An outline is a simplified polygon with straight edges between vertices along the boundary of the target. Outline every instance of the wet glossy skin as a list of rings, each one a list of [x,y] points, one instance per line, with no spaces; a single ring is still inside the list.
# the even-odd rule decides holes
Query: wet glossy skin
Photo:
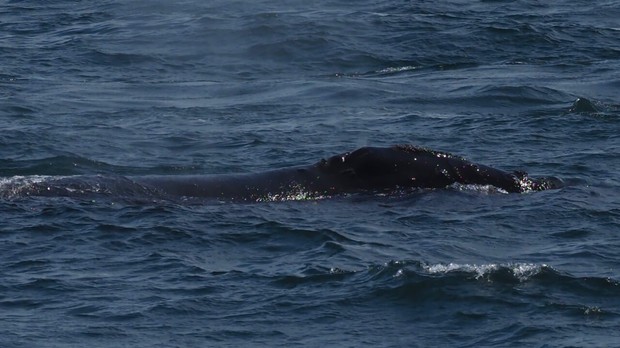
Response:
[[[318,164],[322,170],[335,173],[341,176],[342,186],[352,189],[369,190],[386,190],[402,188],[439,188],[448,186],[455,183],[466,184],[492,185],[509,192],[522,192],[532,190],[540,190],[558,187],[561,181],[551,179],[537,180],[530,178],[524,173],[510,173],[483,165],[470,162],[460,157],[446,153],[413,146],[396,146],[388,148],[365,147],[352,152],[334,156]]]

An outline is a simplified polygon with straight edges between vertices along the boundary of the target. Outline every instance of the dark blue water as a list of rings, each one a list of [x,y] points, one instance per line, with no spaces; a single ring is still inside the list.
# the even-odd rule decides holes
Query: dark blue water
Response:
[[[404,195],[351,195],[319,200],[243,204],[191,201],[148,200],[109,196],[92,199],[57,197],[17,197],[0,199],[0,347],[12,347],[399,346],[485,346],[604,347],[620,345],[620,27],[620,1],[288,1],[3,1],[0,8],[0,187],[52,175],[164,175],[243,173],[314,163],[319,159],[366,145],[379,146],[408,143],[451,152],[497,168],[561,177],[568,185],[560,190],[506,195],[483,187],[422,191]]]

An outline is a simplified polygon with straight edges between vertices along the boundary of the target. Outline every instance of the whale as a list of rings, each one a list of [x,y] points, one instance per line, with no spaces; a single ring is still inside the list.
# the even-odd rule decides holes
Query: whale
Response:
[[[456,185],[489,185],[507,193],[521,193],[560,188],[563,182],[555,177],[533,178],[523,171],[509,172],[472,162],[454,154],[411,145],[396,145],[388,147],[364,147],[332,156],[310,165],[285,168],[255,173],[211,175],[156,175],[134,176],[84,175],[58,177],[50,176],[20,182],[22,186],[14,185],[11,192],[18,196],[82,196],[103,195],[212,198],[223,201],[252,202],[315,199],[358,193],[382,193],[405,192],[418,189],[440,189]]]

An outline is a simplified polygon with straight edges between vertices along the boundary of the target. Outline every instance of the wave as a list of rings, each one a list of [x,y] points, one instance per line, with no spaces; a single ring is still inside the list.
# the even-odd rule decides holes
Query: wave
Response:
[[[384,294],[416,284],[429,288],[444,288],[448,286],[459,286],[476,284],[480,286],[495,285],[500,287],[509,286],[536,285],[543,287],[560,289],[571,293],[591,296],[600,295],[617,296],[620,292],[620,281],[609,277],[589,276],[576,276],[566,272],[562,272],[547,264],[525,263],[518,262],[512,263],[465,264],[455,263],[428,263],[420,261],[391,261],[382,265],[371,265],[365,270],[348,270],[335,267],[328,269],[323,268],[308,272],[309,276],[285,276],[286,280],[293,282],[287,285],[301,284],[310,281],[314,278],[331,280],[342,279],[344,275],[357,284],[372,284],[378,295]]]
[[[382,266],[374,267],[375,274],[369,279],[371,286],[366,297],[389,302],[425,304],[434,303],[453,303],[454,310],[465,311],[469,308],[476,308],[482,311],[489,306],[499,306],[510,308],[525,306],[542,307],[564,311],[569,315],[597,315],[620,316],[620,308],[616,300],[620,291],[620,281],[611,278],[594,276],[588,277],[575,276],[565,272],[561,272],[546,264],[520,263],[492,264],[467,264],[445,263],[430,264],[421,262],[394,261]]]
[[[601,286],[601,289],[611,289],[616,288],[620,292],[620,281],[605,277],[605,278],[595,276],[589,277],[582,277],[574,276],[569,273],[562,272],[547,264],[525,263],[518,262],[510,263],[471,264],[449,263],[429,263],[418,261],[392,261],[376,268],[382,274],[387,274],[393,277],[402,277],[410,279],[434,277],[449,277],[454,276],[461,280],[466,280],[515,284],[516,283],[539,282],[551,283],[574,282],[596,286]]]
[[[480,265],[472,264],[460,264],[450,263],[448,264],[434,264],[430,265],[426,264],[421,265],[421,268],[430,274],[447,274],[453,272],[462,272],[471,275],[476,279],[491,279],[497,275],[504,275],[509,277],[505,279],[517,280],[520,282],[524,282],[536,275],[541,273],[545,269],[550,267],[544,264],[540,265],[523,263],[519,263],[503,265],[499,264],[484,264]]]
[[[89,175],[96,173],[103,175],[137,175],[160,174],[176,174],[180,171],[184,174],[194,174],[198,169],[191,166],[183,167],[168,165],[157,165],[152,167],[140,166],[136,165],[132,166],[118,165],[92,159],[69,153],[61,155],[30,159],[19,159],[10,158],[0,159],[0,175],[6,183],[13,176],[17,178],[29,176],[62,176]],[[180,141],[176,137],[170,141]]]

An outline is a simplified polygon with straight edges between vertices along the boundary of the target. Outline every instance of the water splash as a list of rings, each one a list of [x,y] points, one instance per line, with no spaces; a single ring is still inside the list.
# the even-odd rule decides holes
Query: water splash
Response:
[[[475,264],[461,264],[453,263],[426,265],[422,265],[422,269],[431,274],[445,274],[453,272],[461,272],[472,273],[475,275],[475,279],[482,279],[494,274],[502,270],[507,270],[518,280],[522,282],[525,281],[538,274],[544,269],[550,267],[545,264],[540,265],[528,263],[513,263],[504,265],[492,263],[479,265]]]

